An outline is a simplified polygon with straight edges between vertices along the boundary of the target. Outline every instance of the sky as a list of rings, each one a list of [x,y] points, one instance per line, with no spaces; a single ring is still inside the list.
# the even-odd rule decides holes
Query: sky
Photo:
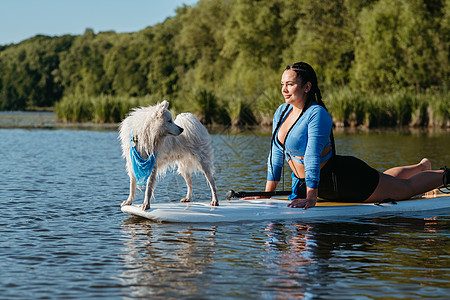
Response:
[[[167,18],[176,15],[175,9],[185,4],[191,6],[196,4],[199,0],[0,0],[0,45],[7,45],[13,43],[18,43],[39,34],[51,36],[60,36],[66,34],[79,35],[84,33],[87,28],[93,29],[95,33],[113,30],[118,33],[129,32],[135,32],[162,22]]]

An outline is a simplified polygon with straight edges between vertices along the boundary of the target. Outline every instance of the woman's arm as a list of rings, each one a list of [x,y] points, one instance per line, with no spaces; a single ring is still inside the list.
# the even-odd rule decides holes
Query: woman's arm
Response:
[[[332,119],[328,112],[320,106],[316,106],[310,113],[308,121],[308,137],[304,160],[305,170],[305,179],[307,187],[318,189],[319,185],[321,156],[324,148],[330,143],[329,139],[332,127]]]
[[[267,192],[271,192],[275,191],[279,181],[268,181],[267,180],[266,185],[265,191]]]

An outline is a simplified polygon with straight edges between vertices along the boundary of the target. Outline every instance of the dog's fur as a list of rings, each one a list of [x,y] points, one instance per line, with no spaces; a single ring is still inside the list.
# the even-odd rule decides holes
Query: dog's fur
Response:
[[[141,157],[145,160],[156,151],[157,155],[156,162],[151,174],[146,183],[145,198],[142,207],[143,211],[150,208],[150,202],[156,183],[157,175],[164,175],[168,168],[177,166],[177,172],[182,175],[186,182],[187,188],[187,196],[180,202],[190,202],[192,193],[192,186],[191,173],[200,170],[205,176],[211,189],[212,197],[211,206],[218,206],[215,183],[213,177],[214,172],[213,155],[210,137],[206,129],[192,113],[180,113],[173,122],[171,113],[167,109],[169,104],[165,99],[162,103],[152,106],[134,109],[121,123],[119,133],[123,155],[126,160],[126,167],[130,180],[130,191],[128,199],[120,206],[131,205],[135,197],[137,185],[130,158],[130,136],[137,138],[136,148]]]

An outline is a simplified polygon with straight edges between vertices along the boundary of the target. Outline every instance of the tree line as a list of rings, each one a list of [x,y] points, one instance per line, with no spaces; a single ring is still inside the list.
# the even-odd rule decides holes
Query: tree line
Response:
[[[417,102],[416,95],[432,94],[439,103],[440,125],[445,126],[450,120],[449,104],[450,0],[327,0],[321,1],[299,0],[200,0],[197,5],[178,7],[175,16],[161,23],[134,33],[101,32],[97,34],[88,28],[83,35],[68,35],[53,37],[39,35],[17,44],[0,46],[0,110],[22,110],[54,107],[56,103],[85,99],[142,99],[149,103],[168,99],[174,112],[193,111],[206,123],[261,124],[269,123],[274,109],[283,101],[278,83],[285,65],[300,61],[309,62],[316,70],[326,103],[333,107],[338,106],[330,102],[339,97],[350,98],[357,94],[359,110],[367,97],[403,93]],[[371,117],[366,116],[356,122],[362,123]],[[366,110],[373,110],[373,105],[368,105]],[[417,113],[412,110],[410,119]],[[60,108],[62,119],[65,111]],[[129,103],[142,103],[134,100]],[[429,116],[424,117],[426,123]]]

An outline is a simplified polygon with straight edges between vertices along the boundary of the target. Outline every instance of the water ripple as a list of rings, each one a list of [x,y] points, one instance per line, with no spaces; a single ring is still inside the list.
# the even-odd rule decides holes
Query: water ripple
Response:
[[[449,212],[441,212],[441,218],[425,220],[421,215],[409,218],[357,219],[352,222],[265,222],[202,225],[162,224],[129,217],[120,212],[119,204],[128,196],[128,182],[116,132],[72,130],[25,130],[9,129],[0,131],[3,152],[0,161],[2,168],[0,174],[2,207],[0,245],[0,299],[123,299],[146,298],[159,299],[178,298],[225,299],[248,298],[329,298],[338,299],[361,298],[445,298],[450,292],[448,276],[450,223]],[[220,198],[230,188],[255,190],[264,186],[268,136],[231,136],[218,134],[213,137],[216,156],[216,176]],[[154,201],[179,201],[185,194],[184,181],[178,176],[169,174],[158,183]],[[202,175],[194,176],[194,200],[210,199],[210,191]],[[343,150],[358,144],[358,136],[346,148],[338,136],[337,142]],[[433,155],[449,161],[448,152],[440,152]],[[143,193],[138,193],[136,203],[142,202]],[[365,144],[371,142],[363,137]]]

